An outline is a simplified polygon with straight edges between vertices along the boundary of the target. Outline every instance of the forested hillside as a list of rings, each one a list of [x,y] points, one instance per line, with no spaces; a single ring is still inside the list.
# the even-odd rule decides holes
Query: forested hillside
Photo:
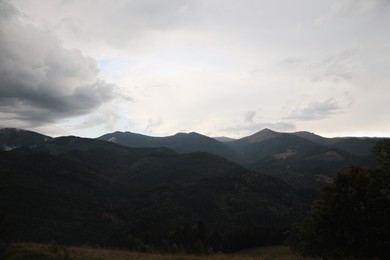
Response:
[[[205,153],[178,154],[165,148],[128,148],[104,141],[74,137],[61,137],[32,148],[22,148],[0,154],[1,171],[0,204],[13,223],[12,236],[15,241],[54,242],[69,244],[84,244],[123,247],[133,249],[146,250],[151,248],[175,250],[177,247],[187,252],[233,251],[262,244],[280,244],[284,238],[283,234],[290,224],[302,217],[309,204],[308,200],[298,195],[292,187],[276,178],[251,171],[220,157]]]

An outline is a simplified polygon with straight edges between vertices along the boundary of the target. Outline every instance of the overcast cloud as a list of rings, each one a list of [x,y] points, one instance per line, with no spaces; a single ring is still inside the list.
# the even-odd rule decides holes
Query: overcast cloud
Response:
[[[48,31],[31,24],[25,17],[23,13],[18,11],[9,2],[0,2],[0,13],[5,14],[0,17],[1,30],[0,35],[0,119],[3,124],[14,124],[18,126],[32,127],[50,123],[56,123],[65,118],[78,116],[89,113],[103,103],[114,99],[115,86],[98,79],[99,73],[95,59],[84,56],[79,49],[65,49],[59,40]]]
[[[181,131],[196,131],[207,135],[239,137],[258,131],[265,127],[280,131],[296,131],[305,130],[329,136],[344,135],[390,135],[390,103],[387,98],[390,94],[390,2],[386,0],[298,0],[294,1],[276,0],[163,0],[118,0],[114,1],[94,0],[0,0],[0,118],[2,126],[25,127],[54,135],[70,133],[94,137],[116,129],[156,135],[169,135]]]

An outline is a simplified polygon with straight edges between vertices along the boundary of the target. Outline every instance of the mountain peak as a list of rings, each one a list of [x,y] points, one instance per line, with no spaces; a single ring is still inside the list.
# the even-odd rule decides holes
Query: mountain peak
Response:
[[[188,132],[190,133],[183,132],[179,132],[175,134],[174,137],[181,137],[179,136],[184,137],[208,137],[206,136],[205,136],[196,132]]]
[[[277,136],[281,134],[282,133],[276,132],[268,128],[266,128],[262,130],[242,139],[249,143],[255,143],[263,141]]]
[[[264,129],[259,131],[258,133],[279,133],[268,128],[264,128]]]

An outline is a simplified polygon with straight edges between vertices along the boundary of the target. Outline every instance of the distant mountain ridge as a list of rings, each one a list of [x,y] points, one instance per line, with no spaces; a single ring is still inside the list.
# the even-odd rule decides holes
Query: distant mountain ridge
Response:
[[[270,129],[264,129],[249,136],[238,139],[229,139],[223,138],[222,142],[210,137],[193,132],[189,133],[178,133],[172,136],[160,137],[155,137],[128,132],[115,132],[104,135],[96,139],[134,148],[168,148],[180,154],[198,152],[205,152],[219,156],[239,164],[250,169],[279,177],[299,187],[314,186],[320,187],[322,182],[328,178],[334,176],[337,172],[345,170],[352,165],[365,165],[370,164],[374,161],[370,150],[380,138],[367,138],[349,137],[327,138],[305,131],[290,133],[277,132]],[[18,147],[30,147],[42,144],[53,138],[29,131],[14,129],[1,129],[0,134],[0,144],[3,150],[8,150]],[[302,178],[297,176],[304,176],[304,181]]]
[[[316,190],[320,190],[324,182],[326,182],[338,172],[343,171],[354,165],[359,165],[363,166],[372,164],[374,159],[370,150],[380,138],[357,138],[353,137],[339,138],[325,138],[308,132],[286,133],[275,132],[269,129],[265,129],[250,136],[242,138],[238,140],[226,143],[233,149],[240,153],[241,157],[245,159],[243,165],[251,169],[279,177],[297,188],[305,190],[309,189]]]
[[[374,137],[342,137],[328,138],[320,136],[310,132],[304,131],[289,133],[277,132],[266,128],[249,136],[237,139],[226,137],[216,137],[212,138],[195,132],[185,133],[178,133],[172,136],[160,137],[155,137],[129,132],[115,132],[106,134],[97,138],[98,139],[104,140],[131,147],[165,147],[170,148],[180,153],[184,153],[198,151],[208,152],[231,158],[238,155],[235,152],[228,149],[232,143],[249,144],[258,143],[282,135],[294,135],[326,147],[339,149],[355,155],[369,155],[371,149],[375,143],[384,138]],[[2,128],[0,131],[0,146],[2,150],[7,150],[23,146],[32,146],[43,143],[54,138],[35,132],[27,130],[15,128]]]
[[[129,132],[115,132],[104,135],[98,138],[103,140],[110,141],[123,145],[131,147],[168,147],[180,153],[199,151],[208,152],[222,156],[229,159],[233,159],[238,160],[236,148],[258,143],[270,139],[272,139],[281,135],[297,136],[301,138],[312,142],[319,145],[344,151],[357,156],[368,156],[371,154],[370,150],[375,144],[375,143],[384,138],[354,137],[343,137],[327,138],[305,131],[289,133],[277,132],[266,128],[249,136],[237,139],[226,137],[215,137],[213,138],[193,132],[189,133],[178,133],[172,136],[160,137],[155,137]],[[227,147],[235,147],[234,151],[227,149]],[[214,140],[219,142],[214,142]]]
[[[295,151],[291,156],[300,156],[302,152],[309,153],[313,154],[325,148],[321,147],[317,144],[314,143],[309,140],[290,134],[284,133],[280,133],[272,131],[267,129],[259,132],[253,135],[228,143],[232,148],[240,152],[247,161],[249,163],[251,163],[269,156],[273,156],[277,154],[283,153],[288,151],[289,149]]]
[[[116,132],[102,136],[100,139],[113,141],[119,144],[131,147],[167,147],[179,153],[202,151],[218,155],[233,161],[253,170],[276,176],[292,184],[297,188],[320,190],[323,184],[337,173],[344,170],[353,165],[368,165],[373,163],[373,158],[370,150],[380,138],[365,138],[349,137],[327,138],[308,132],[283,133],[274,131],[266,128],[249,136],[231,140],[224,138],[219,142],[208,137],[195,133],[186,134],[182,133],[166,137],[152,137],[126,132]]]
[[[43,143],[53,138],[42,134],[31,131],[15,128],[4,128],[0,130],[0,150],[6,151],[9,150],[24,146],[35,146]]]
[[[384,138],[373,137],[369,138],[370,137],[343,137],[327,138],[308,132],[302,131],[300,132],[292,133],[295,135],[311,141],[315,143],[329,147],[336,148],[350,153],[355,155],[362,156],[366,156],[371,154],[371,150],[375,143]]]
[[[180,153],[201,152],[207,152],[213,154],[218,155],[230,160],[237,161],[238,157],[237,153],[225,144],[214,139],[194,132],[188,133],[178,133],[172,136],[162,137],[154,137],[128,132],[115,132],[113,133],[107,134],[100,137],[98,139],[112,142],[129,147],[166,147]]]

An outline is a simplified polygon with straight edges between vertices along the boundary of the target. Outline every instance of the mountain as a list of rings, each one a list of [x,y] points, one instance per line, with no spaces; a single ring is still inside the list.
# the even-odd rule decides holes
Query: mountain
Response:
[[[323,184],[327,182],[339,172],[347,169],[353,165],[369,165],[373,163],[373,157],[368,153],[371,147],[367,144],[374,144],[376,139],[364,140],[363,144],[360,139],[326,138],[307,132],[289,133],[280,133],[265,128],[264,130],[247,137],[234,141],[226,143],[233,149],[237,151],[244,160],[241,164],[255,171],[260,171],[279,178],[285,181],[309,196],[318,196]],[[353,149],[353,153],[349,152]]]
[[[51,137],[40,134],[35,132],[14,128],[4,128],[0,130],[0,150],[6,151],[25,146],[27,147],[34,146],[41,144],[51,139]]]
[[[267,128],[266,128],[262,130],[249,136],[242,138],[237,141],[237,143],[241,143],[248,144],[257,143],[261,142],[265,140],[271,139],[280,135],[281,133],[276,132]]]
[[[319,190],[324,181],[328,181],[329,177],[333,177],[337,172],[342,171],[353,165],[371,164],[373,160],[370,151],[379,138],[358,138],[354,137],[332,138],[327,138],[308,132],[284,133],[273,131],[269,129],[264,129],[252,135],[236,140],[231,140],[227,142],[221,142],[212,138],[196,133],[179,133],[173,136],[161,137],[154,137],[128,132],[116,132],[104,135],[97,139],[108,141],[128,147],[139,148],[159,148],[163,147],[171,149],[181,154],[195,152],[207,152],[235,162],[245,167],[271,175],[276,176],[292,184],[297,188],[308,187],[315,187]],[[6,148],[24,146],[33,146],[52,139],[49,137],[32,132],[21,130],[4,129],[0,144]],[[73,149],[85,149],[88,145],[85,140],[76,146],[77,141],[74,145]],[[50,152],[50,145],[39,147],[47,150],[43,152]],[[64,140],[60,138],[56,142]]]
[[[117,132],[103,136],[99,139],[112,141],[129,147],[168,147],[180,153],[199,151],[207,152],[221,156],[253,170],[276,176],[291,184],[296,188],[303,189],[304,193],[308,190],[319,192],[324,183],[328,181],[338,172],[343,171],[354,165],[368,165],[373,163],[373,157],[370,151],[379,138],[356,138],[352,137],[338,138],[327,138],[308,132],[285,133],[264,129],[244,138],[222,142],[195,133],[185,134],[181,133],[173,136],[165,137],[152,137],[126,132]]]
[[[212,138],[195,133],[179,133],[173,136],[161,137],[153,137],[127,132],[115,132],[101,136],[99,139],[113,142],[130,147],[166,147],[180,153],[198,152],[197,151],[212,153],[241,164],[245,166],[256,163],[256,161],[263,159],[268,156],[288,156],[292,158],[300,158],[318,155],[331,151],[338,153],[343,153],[343,158],[356,157],[371,157],[371,149],[380,138],[364,138],[350,137],[328,138],[322,137],[313,133],[302,131],[303,132],[287,133],[278,132],[268,129],[265,129],[246,137],[239,139],[232,139],[223,137],[219,138]]]
[[[166,148],[129,148],[107,141],[70,136],[53,139],[33,147],[24,147],[6,152],[0,152],[0,205],[12,220],[14,241],[51,242],[137,248],[141,245],[156,248],[181,244],[189,252],[193,252],[199,243],[215,250],[231,251],[246,246],[270,243],[280,243],[283,239],[283,232],[308,209],[309,201],[299,194],[289,185],[277,178],[251,171],[221,157],[203,152],[180,154]]]
[[[109,141],[122,145],[130,147],[167,147],[179,153],[206,152],[220,156],[230,160],[237,161],[239,155],[225,144],[214,139],[194,132],[188,133],[178,133],[172,136],[162,137],[153,137],[127,132],[115,132],[113,133],[107,134],[100,137],[97,139]]]
[[[367,156],[371,155],[371,150],[376,143],[383,138],[372,138],[346,137],[326,138],[307,132],[297,132],[293,134],[321,145],[329,147],[334,148],[359,156]]]
[[[287,156],[299,156],[303,153],[312,153],[319,149],[319,145],[314,144],[314,143],[307,140],[290,134],[276,132],[266,129],[247,137],[226,144],[232,148],[239,152],[244,159],[245,157],[246,163],[252,163],[268,156],[272,156],[279,154],[290,152]]]
[[[357,162],[361,161],[365,162],[369,157],[372,158],[370,150],[380,138],[359,138],[355,137],[335,138],[326,138],[307,132],[285,133],[276,132],[269,129],[265,129],[252,135],[230,142],[225,143],[239,154],[241,158],[245,158],[244,165],[256,164],[256,162],[263,160],[267,158],[282,161],[287,159],[291,162],[295,160],[300,163],[304,163],[305,161],[314,160],[328,162],[340,161]]]
[[[293,133],[295,135],[313,142],[318,144],[323,145],[327,144],[332,139],[330,138],[326,138],[315,134],[310,132],[304,131],[301,131]]]

